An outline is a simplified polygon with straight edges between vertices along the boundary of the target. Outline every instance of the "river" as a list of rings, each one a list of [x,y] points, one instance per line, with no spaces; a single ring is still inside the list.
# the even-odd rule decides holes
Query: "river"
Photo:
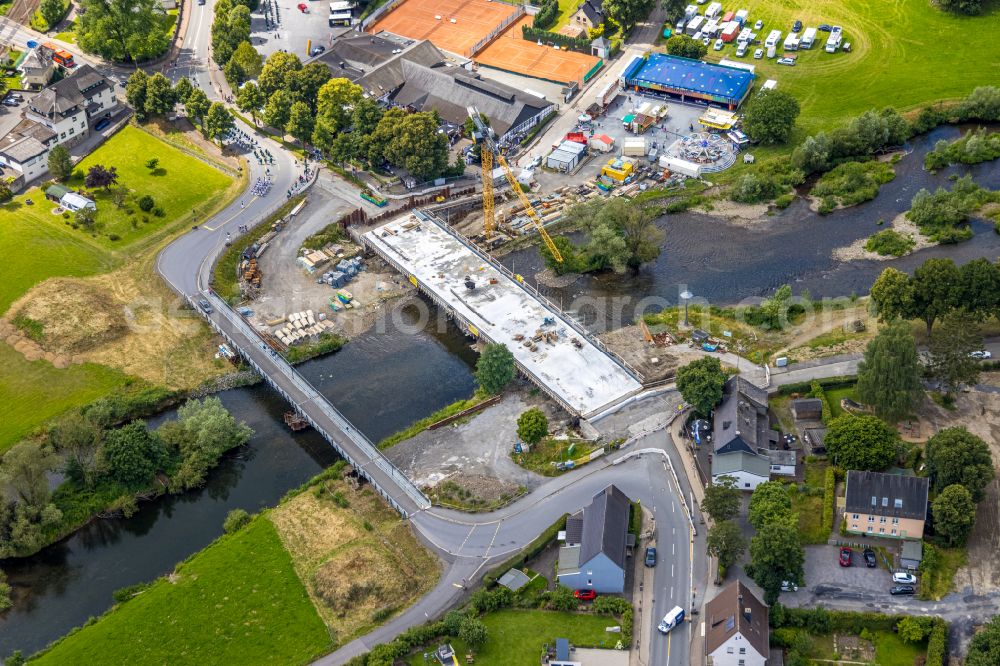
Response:
[[[950,176],[970,173],[981,186],[1000,190],[1000,159],[973,166],[957,165],[932,174],[923,170],[923,156],[938,140],[956,138],[964,128],[944,126],[912,141],[911,151],[895,165],[896,179],[884,185],[875,200],[823,216],[810,211],[806,201],[798,198],[790,207],[758,222],[742,225],[733,224],[716,216],[692,212],[664,216],[656,222],[666,233],[666,243],[658,259],[633,275],[600,274],[583,276],[563,288],[540,286],[540,291],[566,310],[580,313],[581,319],[597,332],[633,323],[637,306],[655,311],[667,303],[676,304],[684,284],[695,296],[717,305],[730,305],[748,298],[763,297],[783,284],[791,284],[797,294],[807,289],[813,298],[866,294],[881,270],[890,266],[910,272],[927,258],[948,256],[960,264],[981,256],[995,261],[1000,254],[1000,237],[994,232],[992,223],[973,220],[974,238],[958,245],[936,246],[899,259],[840,262],[832,257],[833,250],[879,231],[878,220],[889,221],[909,208],[912,197],[921,189],[951,188]],[[535,246],[503,256],[503,263],[535,285],[535,275],[545,267]]]
[[[69,537],[28,559],[1,563],[15,589],[15,607],[0,617],[0,657],[19,649],[29,654],[111,607],[113,590],[168,574],[177,564],[221,535],[225,514],[238,507],[253,512],[275,505],[288,490],[298,486],[334,462],[337,457],[330,445],[311,429],[294,435],[284,425],[281,414],[289,408],[282,398],[263,385],[218,393],[225,406],[256,431],[247,445],[225,457],[201,489],[139,505],[141,509],[130,519],[96,520]],[[416,307],[402,308],[401,326],[389,322],[384,333],[376,329],[355,338],[338,353],[302,364],[302,373],[374,442],[458,399],[470,396],[476,386],[471,371],[475,358],[468,341],[453,325],[440,330],[435,318],[415,332],[404,330],[417,320]],[[154,426],[174,416],[173,410],[148,421]]]

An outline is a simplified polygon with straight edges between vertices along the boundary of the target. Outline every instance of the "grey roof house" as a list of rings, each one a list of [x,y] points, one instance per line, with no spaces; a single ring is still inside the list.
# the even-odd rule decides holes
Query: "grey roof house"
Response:
[[[557,574],[560,584],[577,589],[592,589],[597,592],[610,593],[621,593],[624,589],[625,569],[630,539],[628,528],[631,501],[624,493],[612,484],[595,495],[590,504],[567,519],[566,532],[564,545],[560,548]]]
[[[766,390],[739,376],[733,376],[726,382],[722,401],[714,413],[713,438],[713,452],[711,470],[713,480],[723,475],[731,476],[737,479],[739,488],[752,491],[760,483],[768,480],[770,473],[770,461],[759,454],[760,450],[769,449],[771,444],[777,442],[778,433],[770,428],[767,394]]]
[[[927,514],[929,482],[928,478],[876,472],[850,470],[847,475],[844,515],[848,532],[889,538],[922,539]]]

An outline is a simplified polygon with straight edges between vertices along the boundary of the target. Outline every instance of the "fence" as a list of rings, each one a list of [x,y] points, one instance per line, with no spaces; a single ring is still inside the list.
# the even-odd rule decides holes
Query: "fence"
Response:
[[[390,12],[401,4],[406,0],[391,0],[375,10],[361,21],[361,32],[367,31],[368,27],[384,15]]]
[[[523,6],[518,5],[516,11],[505,19],[489,33],[470,48],[465,55],[470,58],[474,56],[504,31],[508,27],[513,23],[519,19],[525,14],[525,10]]]

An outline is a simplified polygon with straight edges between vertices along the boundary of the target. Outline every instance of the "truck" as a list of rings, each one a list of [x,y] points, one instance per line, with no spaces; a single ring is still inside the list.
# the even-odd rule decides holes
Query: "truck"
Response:
[[[805,30],[800,40],[800,49],[811,49],[815,41],[816,33],[817,32],[815,28],[810,27]]]
[[[840,47],[843,37],[842,27],[838,26],[833,26],[833,27],[825,45],[825,51],[828,53],[835,53]]]
[[[685,619],[685,612],[681,607],[676,606],[668,612],[661,621],[658,626],[658,630],[662,633],[665,634],[669,633],[672,629],[680,625]]]

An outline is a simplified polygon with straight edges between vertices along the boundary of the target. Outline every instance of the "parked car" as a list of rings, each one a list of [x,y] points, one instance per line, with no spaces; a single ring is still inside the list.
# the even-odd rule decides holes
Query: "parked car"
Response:
[[[905,585],[912,585],[916,584],[917,580],[916,576],[908,573],[899,572],[893,574],[892,578],[894,583]]]
[[[795,66],[796,62],[796,58],[784,57],[778,59],[777,62],[779,64],[789,66]]]
[[[204,5],[206,4],[206,0],[198,0],[197,4],[200,5]]]
[[[991,359],[992,357],[991,352],[984,350],[980,351],[974,351],[970,353],[970,357],[974,359],[981,360]]]
[[[764,24],[763,20],[757,20],[755,24],[754,25],[754,30],[758,31],[762,29],[764,25]]]
[[[655,567],[657,560],[657,553],[655,547],[647,547],[645,553],[645,558],[644,562],[646,567]]]
[[[788,581],[783,581],[781,585],[781,591],[786,592],[797,592],[799,588],[795,583]]]
[[[106,119],[102,119],[96,123],[94,127],[95,131],[100,131],[106,128],[110,124],[110,120]]]
[[[802,22],[799,20],[795,20],[792,27],[792,31],[793,33],[797,33],[801,31],[802,27]]]
[[[321,45],[316,45],[318,46],[313,47],[310,52],[310,56],[317,56],[325,52],[325,46]]]
[[[832,31],[832,27],[830,25],[826,24],[820,24],[817,29],[819,31],[830,32]]]
[[[711,43],[711,39],[708,35],[702,38],[703,45],[704,44],[707,48]]]
[[[591,601],[595,599],[597,595],[595,591],[590,589],[579,589],[574,591],[574,597],[582,601]]]
[[[912,585],[898,585],[890,588],[890,595],[912,595],[916,592]]]
[[[719,51],[723,49],[724,45],[724,41],[720,38],[716,39],[714,43],[714,47],[713,47],[715,51]]]
[[[764,50],[762,49],[756,49],[753,55],[754,60],[755,59],[762,59],[764,54]]]
[[[10,98],[6,98],[2,101],[5,106],[14,107],[18,106],[19,102],[17,100]]]
[[[867,568],[873,568],[877,567],[877,563],[875,554],[873,550],[866,548],[863,553],[865,563]]]
[[[853,552],[851,548],[847,547],[842,547],[839,552],[839,562],[840,566],[844,567],[848,567],[852,566]]]
[[[20,93],[14,92],[10,92],[7,96],[18,101],[23,101],[23,97]]]

